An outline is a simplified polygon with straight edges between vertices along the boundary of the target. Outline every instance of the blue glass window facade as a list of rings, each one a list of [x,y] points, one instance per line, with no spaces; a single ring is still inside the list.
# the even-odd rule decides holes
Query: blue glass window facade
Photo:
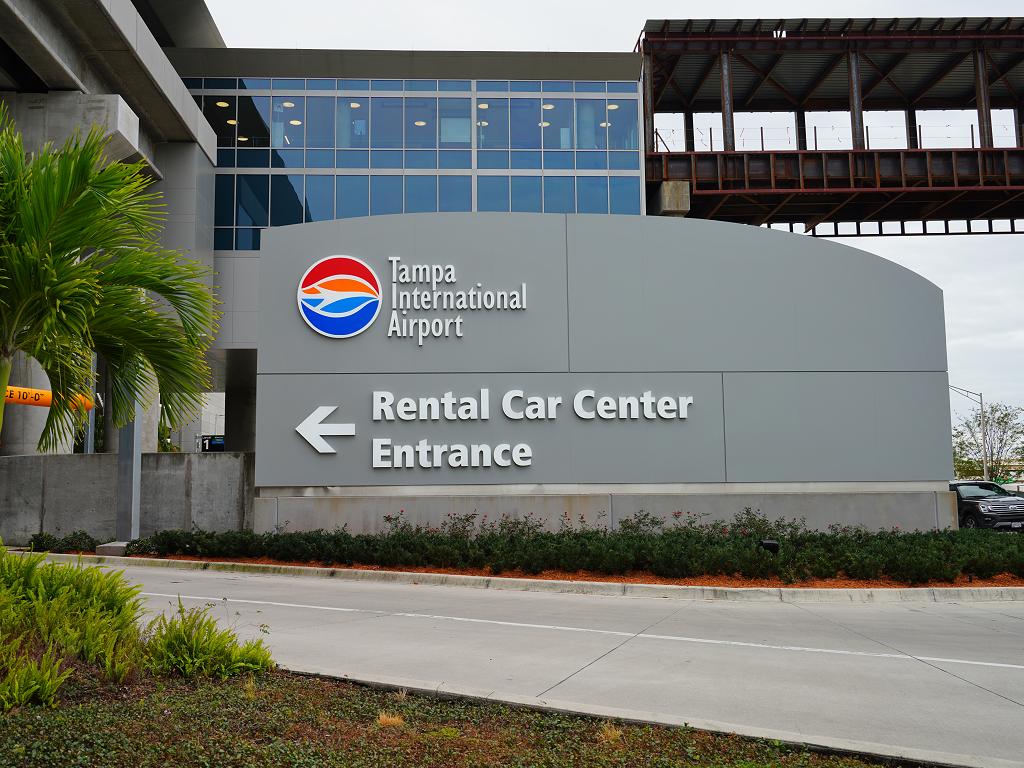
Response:
[[[643,209],[639,94],[636,82],[572,81],[518,81],[253,78],[190,78],[191,92],[217,134],[218,166],[215,194],[215,249],[242,250],[259,248],[259,230],[265,227],[362,216],[404,213],[477,211],[617,214],[638,215]]]

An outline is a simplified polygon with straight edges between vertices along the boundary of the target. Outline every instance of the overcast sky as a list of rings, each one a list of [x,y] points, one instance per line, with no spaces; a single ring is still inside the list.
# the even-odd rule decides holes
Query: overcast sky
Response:
[[[771,17],[920,16],[1007,16],[1021,13],[1020,1],[975,2],[940,0],[860,0],[855,3],[734,0],[719,0],[712,4],[658,0],[519,0],[501,3],[470,0],[375,0],[371,3],[336,0],[206,0],[229,47],[464,50],[632,51],[646,19],[699,17],[754,18],[770,13]],[[950,383],[984,393],[987,400],[1024,405],[1024,235],[845,238],[839,242],[868,250],[911,268],[942,287],[945,296]],[[971,405],[956,395],[950,403],[958,410]],[[949,134],[957,134],[956,118],[932,121],[953,124]]]

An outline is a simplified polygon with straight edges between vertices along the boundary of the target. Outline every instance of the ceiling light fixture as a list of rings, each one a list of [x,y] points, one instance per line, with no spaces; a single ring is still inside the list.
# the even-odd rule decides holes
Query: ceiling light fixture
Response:
[[[297,119],[293,119],[289,121],[290,124],[294,126],[298,126],[302,124],[302,121]]]
[[[218,101],[216,102],[216,106],[223,108],[227,108],[230,104],[228,102],[221,100],[223,101]]]
[[[485,110],[489,108],[489,104],[487,103],[478,103],[478,109],[480,109]]]
[[[282,101],[282,106],[286,108],[291,108],[295,106],[294,102],[288,101],[284,101],[283,103]]]
[[[550,103],[546,103],[542,105],[542,109],[547,110],[555,109],[554,108],[554,104]]]
[[[237,125],[237,120],[235,119],[227,119],[226,122],[229,125],[233,125],[231,126]]]
[[[481,127],[486,127],[490,124],[486,121],[479,121],[478,120],[477,125]]]
[[[610,127],[611,123],[606,121],[607,122],[602,122],[598,125],[603,128],[607,128]]]
[[[427,125],[426,121],[420,120],[416,120],[418,121],[414,121],[414,125],[418,127],[423,127]]]
[[[547,121],[543,121],[537,124],[543,128],[550,127],[551,123]]]
[[[619,107],[619,105],[615,103],[609,103],[607,107],[608,110],[617,110]]]
[[[239,136],[237,140],[240,142],[244,142],[248,141],[248,137],[244,136]]]
[[[349,107],[352,109],[357,109],[361,107],[361,103],[352,101],[354,102],[350,102]]]

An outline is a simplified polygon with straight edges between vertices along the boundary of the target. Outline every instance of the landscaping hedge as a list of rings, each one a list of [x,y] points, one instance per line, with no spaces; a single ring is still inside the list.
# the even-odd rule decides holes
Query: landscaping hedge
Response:
[[[706,522],[677,513],[668,525],[646,512],[622,521],[616,530],[565,523],[558,531],[546,531],[536,519],[503,519],[496,522],[478,521],[476,515],[450,516],[438,529],[413,525],[401,515],[386,517],[387,527],[382,533],[354,535],[345,530],[269,533],[166,530],[129,544],[129,554],[262,557],[288,561],[370,565],[387,567],[486,568],[496,574],[513,570],[534,574],[547,570],[590,571],[611,575],[640,570],[671,579],[709,575],[737,575],[748,578],[779,578],[788,583],[814,578],[847,577],[858,581],[887,577],[906,584],[953,580],[960,576],[985,579],[1005,572],[1024,578],[1024,536],[983,530],[899,531],[872,532],[862,528],[833,526],[826,532],[808,530],[802,520],[769,520],[748,508],[728,524]],[[761,544],[767,539],[778,543],[777,554]]]

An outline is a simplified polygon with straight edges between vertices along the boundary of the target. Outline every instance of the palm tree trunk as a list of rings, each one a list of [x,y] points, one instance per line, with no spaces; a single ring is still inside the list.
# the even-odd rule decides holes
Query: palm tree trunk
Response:
[[[9,383],[13,360],[13,357],[0,357],[0,389],[6,397],[6,390]],[[0,399],[0,432],[2,432],[4,410],[6,399]]]

